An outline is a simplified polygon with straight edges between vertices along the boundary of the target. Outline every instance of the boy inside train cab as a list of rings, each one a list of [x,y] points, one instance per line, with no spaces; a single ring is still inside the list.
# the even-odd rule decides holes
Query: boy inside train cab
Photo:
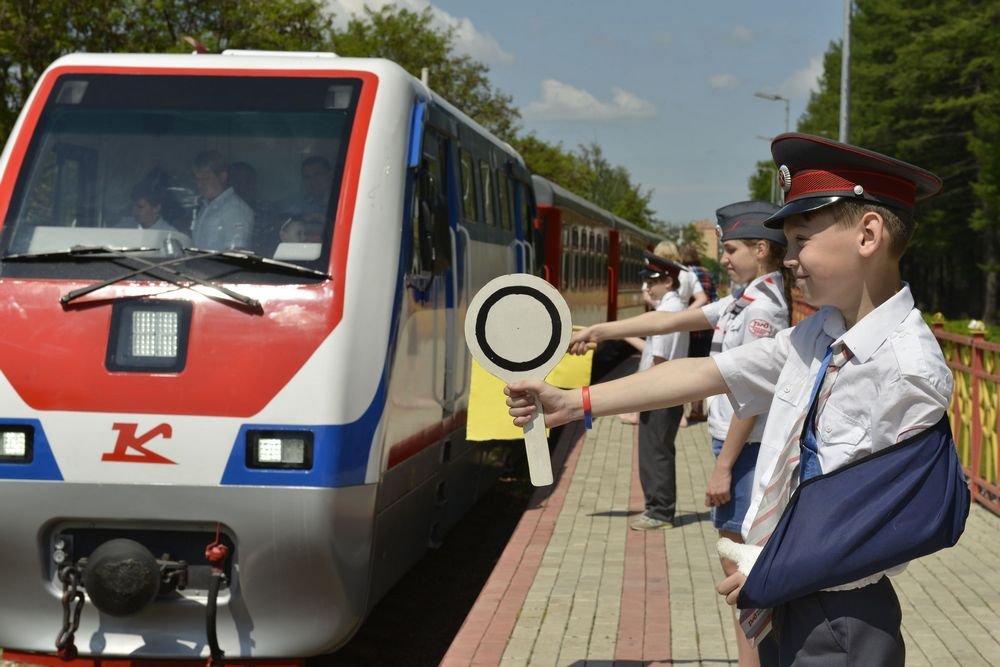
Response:
[[[848,466],[920,434],[940,433],[952,391],[952,377],[935,338],[915,307],[908,285],[901,280],[899,262],[914,229],[914,202],[939,192],[942,181],[926,170],[868,150],[819,137],[792,133],[776,137],[771,145],[786,203],[764,223],[784,230],[788,243],[785,265],[792,270],[804,299],[820,310],[796,326],[709,358],[690,358],[664,363],[644,372],[581,390],[563,390],[538,382],[513,382],[506,391],[514,424],[524,425],[535,410],[534,395],[540,400],[548,427],[594,415],[610,415],[677,405],[717,394],[727,394],[740,418],[767,413],[750,504],[741,532],[747,543],[739,571],[719,583],[718,592],[735,605],[761,551],[799,484]],[[900,606],[888,576],[905,568],[905,557],[896,567],[820,589],[762,611],[742,610],[746,635],[759,642],[762,664],[903,665],[904,657]],[[861,490],[850,489],[850,512],[876,514],[879,509],[866,506]],[[833,523],[832,536],[852,517],[835,515],[828,508],[810,520]],[[794,579],[799,572],[782,573]]]

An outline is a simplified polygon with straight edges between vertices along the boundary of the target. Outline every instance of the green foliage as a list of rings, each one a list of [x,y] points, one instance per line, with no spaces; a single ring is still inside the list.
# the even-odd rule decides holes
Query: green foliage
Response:
[[[534,133],[528,133],[515,138],[511,143],[514,148],[520,153],[528,167],[532,172],[551,180],[574,192],[581,192],[585,187],[585,177],[582,166],[573,154],[565,150],[561,144],[551,144],[539,139]]]
[[[655,218],[655,214],[650,205],[652,192],[632,182],[631,176],[627,169],[621,166],[614,166],[606,159],[600,146],[595,143],[579,146],[575,152],[566,151],[561,144],[552,145],[543,141],[532,133],[516,138],[511,144],[520,153],[531,171],[551,180],[622,218],[645,229],[661,232],[664,224]]]
[[[911,282],[916,296],[929,310],[942,310],[952,317],[974,314],[987,321],[996,319],[997,268],[1000,263],[1000,158],[996,150],[1000,136],[1000,68],[1000,6],[987,0],[858,0],[852,28],[851,97],[851,134],[849,141],[930,169],[944,179],[943,193],[916,206],[919,225],[902,265],[905,278]],[[820,90],[813,95],[799,124],[799,131],[837,138],[839,122],[841,45],[832,43],[825,57]]]
[[[776,168],[774,164],[771,160],[765,160],[756,162],[756,171],[749,177],[748,182],[749,198],[753,200],[776,202],[778,198],[778,192],[776,176]]]
[[[948,332],[964,336],[969,336],[969,319],[946,319],[943,324],[944,330]],[[984,335],[984,339],[989,342],[1000,343],[1000,326],[994,325],[990,326],[986,324],[986,330]],[[922,316],[924,320],[929,326],[933,325],[933,314],[924,312]]]
[[[210,51],[232,48],[315,50],[327,43],[332,35],[332,17],[324,13],[322,3],[317,0],[92,0],[88,2],[73,0],[2,0],[0,8],[0,135],[6,136],[35,83],[46,67],[59,56],[73,52],[191,52],[192,46],[181,39],[187,35],[199,41]]]
[[[654,218],[654,213],[650,206],[652,192],[632,183],[630,174],[626,168],[621,166],[612,166],[603,154],[601,147],[595,143],[578,146],[577,157],[582,164],[585,176],[582,190],[578,194],[619,216],[641,227],[653,230],[661,225]]]
[[[665,239],[672,241],[678,246],[685,244],[693,245],[697,250],[699,255],[703,255],[707,250],[703,235],[698,229],[695,223],[691,223],[684,225],[667,225],[655,231],[661,231]],[[709,258],[703,257],[702,265],[707,267],[710,266],[706,262]]]
[[[512,98],[494,88],[487,77],[489,67],[471,58],[454,54],[453,30],[440,30],[433,27],[430,7],[419,13],[388,4],[377,11],[365,7],[363,16],[352,16],[345,31],[335,34],[332,41],[333,50],[342,56],[381,57],[393,60],[419,79],[423,68],[429,68],[429,86],[502,139],[509,141],[514,137],[520,117],[519,111],[512,105]]]

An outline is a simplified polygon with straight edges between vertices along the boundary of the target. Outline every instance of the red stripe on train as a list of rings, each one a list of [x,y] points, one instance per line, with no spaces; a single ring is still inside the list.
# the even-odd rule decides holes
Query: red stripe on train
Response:
[[[404,439],[390,445],[387,466],[387,470],[392,468],[442,440],[445,436],[465,426],[467,419],[467,411],[463,410]]]

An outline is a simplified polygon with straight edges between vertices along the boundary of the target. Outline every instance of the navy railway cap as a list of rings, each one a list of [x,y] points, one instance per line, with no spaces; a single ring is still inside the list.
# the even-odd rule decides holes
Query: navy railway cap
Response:
[[[778,211],[778,207],[770,202],[760,201],[745,201],[724,206],[716,211],[717,221],[717,232],[721,242],[733,240],[749,240],[764,239],[783,246],[787,246],[787,240],[782,230],[765,227],[763,223]]]
[[[781,228],[786,217],[814,211],[840,200],[847,200],[884,206],[896,212],[904,221],[911,222],[915,202],[933,195],[941,190],[942,182],[936,175],[919,167],[870,150],[820,137],[795,133],[788,133],[777,136],[772,143],[772,156],[778,168],[778,182],[785,195],[785,205],[765,222],[770,227]]]
[[[647,250],[648,251],[644,251],[645,267],[639,271],[642,278],[657,278],[665,274],[669,275],[676,280],[677,277],[681,271],[687,271],[686,267],[674,261],[659,256]]]

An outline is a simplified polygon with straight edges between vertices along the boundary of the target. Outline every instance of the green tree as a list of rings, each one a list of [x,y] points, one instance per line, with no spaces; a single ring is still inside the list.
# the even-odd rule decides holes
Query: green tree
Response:
[[[539,139],[533,132],[515,137],[511,143],[522,157],[530,171],[557,183],[573,192],[578,194],[585,190],[590,178],[585,165],[572,153],[565,150],[561,144],[551,144]]]
[[[954,105],[971,110],[972,125],[967,144],[978,168],[971,187],[978,204],[970,219],[970,227],[981,239],[978,269],[983,273],[983,301],[982,320],[997,323],[1000,297],[1000,151],[996,150],[1000,142],[1000,8],[995,3],[977,2],[972,4],[961,3],[966,11],[956,16],[947,30],[942,25],[931,31],[931,37],[938,43],[958,42],[966,45],[975,44],[969,51],[963,64],[960,82],[966,95],[939,101],[936,107],[944,110]]]
[[[585,179],[578,194],[619,216],[643,228],[659,231],[663,224],[654,218],[655,214],[650,205],[652,190],[645,190],[639,185],[633,183],[629,172],[624,166],[612,166],[604,155],[601,147],[595,143],[579,146],[576,155],[585,170]]]
[[[708,266],[703,262],[708,258],[704,257],[707,250],[703,236],[694,222],[683,225],[666,225],[661,228],[664,238],[673,242],[677,245],[690,244],[694,246],[702,257],[703,265]]]
[[[321,48],[331,37],[332,17],[326,14],[320,0],[94,0],[87,2],[72,0],[3,0],[0,4],[0,131],[5,137],[41,73],[55,58],[73,52],[190,52],[193,48],[182,39],[185,35],[198,39],[210,52],[230,48],[309,50]]]
[[[388,4],[376,11],[365,6],[363,16],[353,15],[344,30],[335,34],[332,40],[333,50],[342,56],[381,57],[394,61],[419,79],[423,68],[428,68],[430,87],[496,135],[505,140],[514,139],[521,116],[512,103],[512,98],[494,88],[488,78],[488,67],[466,55],[457,55],[454,50],[453,30],[433,28],[430,7],[419,13]]]
[[[913,285],[915,296],[925,309],[946,311],[955,318],[975,312],[988,321],[996,318],[998,247],[998,168],[993,162],[998,133],[997,68],[998,32],[996,3],[985,0],[858,0],[852,30],[851,142],[927,168],[939,175],[945,183],[942,194],[917,205],[918,227],[902,265],[905,278]],[[832,44],[826,55],[819,91],[813,95],[798,127],[803,132],[837,137],[841,50],[839,44]]]
[[[778,192],[776,177],[776,167],[770,159],[756,162],[756,171],[748,178],[748,184],[749,198],[753,200],[764,201],[777,202],[778,198]]]

